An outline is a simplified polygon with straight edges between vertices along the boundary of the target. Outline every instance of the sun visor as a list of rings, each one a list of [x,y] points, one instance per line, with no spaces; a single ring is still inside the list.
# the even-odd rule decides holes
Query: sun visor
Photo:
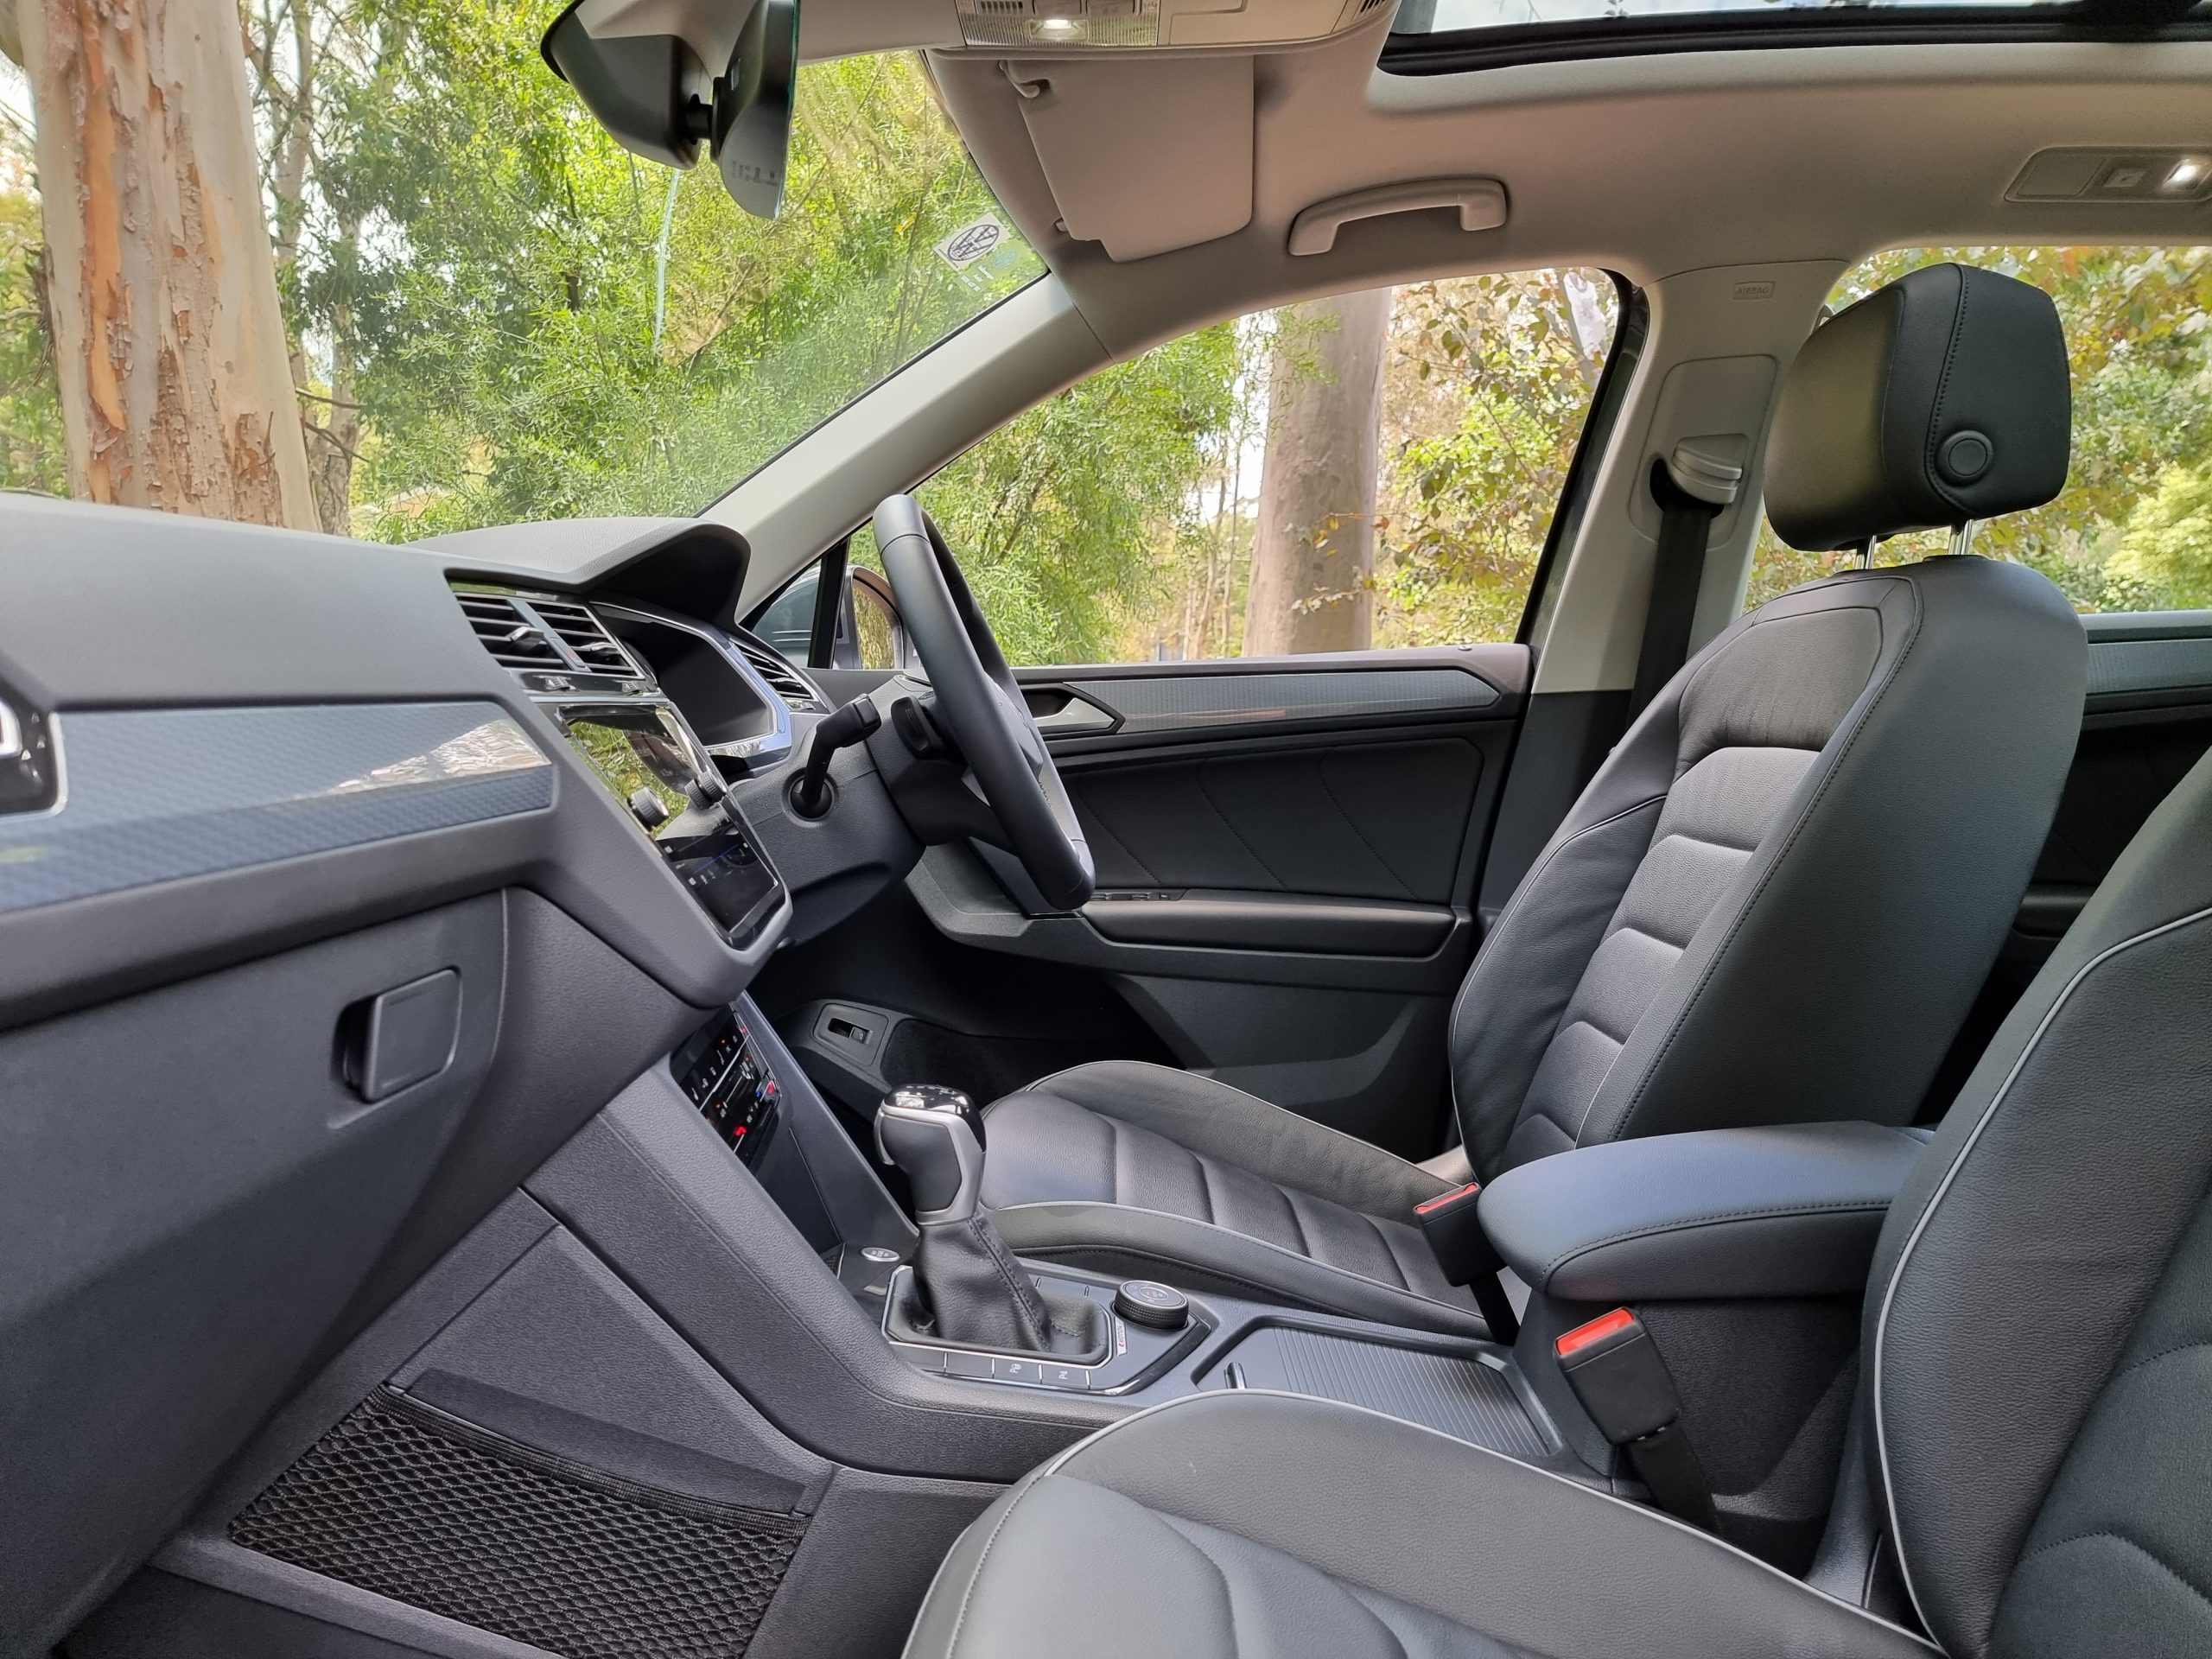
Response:
[[[1135,260],[1227,236],[1246,226],[1253,216],[1254,145],[1254,59],[1242,55],[1173,58],[1146,55],[1135,60],[1066,60],[1007,64],[1033,146],[1070,237],[1098,242],[1116,262]]]

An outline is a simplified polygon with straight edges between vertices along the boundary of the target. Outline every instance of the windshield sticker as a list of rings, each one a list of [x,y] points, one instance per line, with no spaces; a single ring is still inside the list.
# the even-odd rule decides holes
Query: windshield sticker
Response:
[[[996,251],[1007,238],[1007,228],[996,216],[987,213],[967,223],[935,245],[935,251],[956,271],[964,270]]]

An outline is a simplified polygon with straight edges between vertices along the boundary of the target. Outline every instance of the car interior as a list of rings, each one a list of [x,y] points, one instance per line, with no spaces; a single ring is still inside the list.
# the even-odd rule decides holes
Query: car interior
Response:
[[[1998,258],[1935,258],[1842,297],[1845,274],[1885,251],[2212,244],[2212,17],[2156,3],[1511,10],[1472,26],[1437,0],[804,0],[796,60],[911,51],[1040,275],[803,433],[697,516],[552,518],[375,542],[0,493],[0,1654],[33,1659],[613,1659],[626,1656],[1187,1656],[1191,1659],[2177,1655],[2212,1652],[2212,609],[2078,610],[2002,533],[2073,488],[2091,419],[2053,295]],[[1512,641],[1039,664],[1008,648],[980,562],[929,503],[932,476],[1045,399],[1224,318],[1387,286],[1568,266],[1607,273],[1618,309]],[[544,67],[618,136],[623,73],[738,61],[785,2],[584,0],[549,22]],[[731,191],[760,190],[743,112],[712,126]],[[1814,576],[1762,597],[1764,536]]]

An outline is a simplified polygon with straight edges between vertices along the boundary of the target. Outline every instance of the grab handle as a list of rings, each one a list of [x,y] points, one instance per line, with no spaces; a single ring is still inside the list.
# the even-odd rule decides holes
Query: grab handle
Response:
[[[1492,178],[1408,181],[1350,192],[1310,206],[1297,214],[1290,229],[1287,251],[1293,256],[1316,255],[1332,251],[1342,226],[1356,220],[1442,207],[1458,207],[1461,231],[1469,232],[1501,227],[1508,217],[1508,199],[1503,184]]]

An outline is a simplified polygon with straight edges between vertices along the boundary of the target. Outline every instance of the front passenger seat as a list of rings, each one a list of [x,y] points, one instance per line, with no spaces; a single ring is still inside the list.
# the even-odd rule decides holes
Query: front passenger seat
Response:
[[[1666,1516],[1429,1429],[1328,1401],[1245,1390],[1202,1391],[1124,1419],[1051,1460],[992,1504],[954,1546],[918,1616],[906,1659],[976,1659],[1049,1652],[1056,1658],[1278,1659],[2076,1659],[2100,1654],[2157,1659],[2212,1649],[2212,1115],[2205,1107],[2212,1052],[2212,760],[2203,761],[2152,815],[2000,1029],[1886,1217],[1863,1303],[1859,1463],[1846,1465],[1816,1588]],[[1940,1648],[1876,1615],[1885,1606],[1917,1622]]]
[[[1961,556],[1838,575],[1792,591],[1739,620],[1677,673],[1631,727],[1554,834],[1484,943],[1454,1007],[1449,1058],[1465,1162],[1417,1166],[1204,1076],[1130,1062],[1093,1064],[1050,1077],[992,1105],[982,1196],[1009,1245],[1030,1257],[1451,1333],[1484,1332],[1471,1296],[1445,1282],[1413,1222],[1417,1203],[1550,1153],[1631,1135],[1796,1121],[1910,1122],[2002,941],[2046,834],[2079,731],[2087,661],[2084,631],[2053,585],[2025,567]],[[1993,272],[1946,264],[1915,271],[1820,326],[1791,366],[1768,445],[1767,508],[1777,532],[1800,549],[1857,548],[1908,529],[1962,524],[2045,503],[2063,486],[2071,435],[2067,358],[2056,310],[2042,291]]]

